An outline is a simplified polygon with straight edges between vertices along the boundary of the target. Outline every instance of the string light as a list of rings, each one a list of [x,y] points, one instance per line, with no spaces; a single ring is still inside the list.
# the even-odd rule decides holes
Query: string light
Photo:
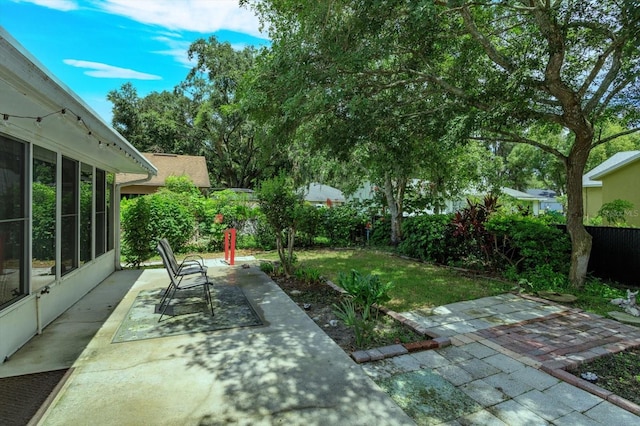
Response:
[[[2,124],[8,127],[10,118],[33,120],[36,127],[41,128],[43,120],[51,116],[56,115],[64,117],[68,110],[76,119],[76,124],[84,127],[87,132],[87,139],[91,140],[94,138],[92,130],[86,125],[81,116],[76,114],[67,108],[63,108],[40,116],[33,116],[19,115],[0,112],[2,119]],[[123,150],[123,148],[115,143],[111,144],[102,142],[101,140],[97,140],[99,148],[108,148],[112,146],[119,149],[120,153],[124,151],[126,157],[129,158],[134,159],[135,162],[149,171],[151,171],[140,161],[133,158],[135,156]]]

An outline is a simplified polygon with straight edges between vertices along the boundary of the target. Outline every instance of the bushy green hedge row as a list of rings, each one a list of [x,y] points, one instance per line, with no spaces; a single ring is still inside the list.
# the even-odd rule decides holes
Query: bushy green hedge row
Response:
[[[187,208],[174,193],[168,190],[162,190],[154,194],[140,197],[130,200],[123,200],[121,208],[122,216],[122,253],[126,262],[136,267],[146,260],[155,255],[157,241],[161,238],[166,238],[173,248],[182,248],[192,236],[194,231],[194,219]]]
[[[537,282],[554,283],[553,287],[560,289],[567,284],[566,278],[570,261],[570,240],[566,234],[548,221],[544,216],[537,217],[514,214],[495,213],[490,215],[483,224],[483,233],[480,244],[477,240],[479,233],[470,233],[474,240],[455,234],[454,215],[425,215],[407,218],[403,221],[403,231],[404,239],[397,249],[401,254],[427,261],[501,273],[507,278],[525,282],[532,287]]]
[[[166,183],[166,187],[154,194],[121,201],[122,253],[126,262],[136,267],[154,255],[158,239],[167,238],[175,252],[214,252],[223,250],[224,230],[231,228],[237,229],[237,249],[254,248],[268,250],[275,249],[275,233],[256,204],[249,201],[246,195],[227,190],[214,193],[207,197],[203,196],[187,177],[169,177]],[[351,246],[363,242],[366,217],[350,206],[342,206],[331,208],[318,208],[307,205],[297,211],[298,230],[296,240],[296,247],[311,247],[319,244],[337,247]]]
[[[367,222],[367,217],[356,209],[348,204],[330,208],[319,208],[309,205],[305,205],[301,212],[297,239],[299,243],[298,246],[310,247],[320,245],[327,245],[333,247],[347,247],[364,243],[365,233],[365,226]]]

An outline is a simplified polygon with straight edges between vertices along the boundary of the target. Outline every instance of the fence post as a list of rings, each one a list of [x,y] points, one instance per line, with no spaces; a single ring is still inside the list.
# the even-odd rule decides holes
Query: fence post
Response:
[[[224,241],[225,261],[231,266],[233,266],[235,262],[235,256],[236,234],[236,228],[231,228],[224,231]]]

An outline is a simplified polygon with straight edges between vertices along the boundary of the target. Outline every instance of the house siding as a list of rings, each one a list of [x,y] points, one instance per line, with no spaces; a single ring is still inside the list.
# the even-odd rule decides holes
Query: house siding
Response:
[[[583,204],[585,221],[591,219],[597,216],[600,209],[602,205],[602,187],[584,187],[583,190]]]
[[[625,221],[628,225],[635,226],[640,226],[640,161],[635,161],[605,175],[601,179],[603,184],[601,204],[605,204],[618,199],[629,201],[633,204],[633,208],[625,214]]]

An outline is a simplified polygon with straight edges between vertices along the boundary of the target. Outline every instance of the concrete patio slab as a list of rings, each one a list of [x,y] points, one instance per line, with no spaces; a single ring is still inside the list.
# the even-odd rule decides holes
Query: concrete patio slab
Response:
[[[162,270],[145,270],[140,276],[73,365],[73,372],[38,424],[43,425],[93,424],[98,425],[134,425],[269,424],[307,425],[312,424],[413,424],[412,420],[296,305],[265,275],[255,266],[248,268],[211,268],[208,273],[221,282],[241,286],[248,298],[252,299],[265,321],[265,326],[181,335],[113,344],[112,338],[138,292],[147,289],[163,287],[166,272]]]

